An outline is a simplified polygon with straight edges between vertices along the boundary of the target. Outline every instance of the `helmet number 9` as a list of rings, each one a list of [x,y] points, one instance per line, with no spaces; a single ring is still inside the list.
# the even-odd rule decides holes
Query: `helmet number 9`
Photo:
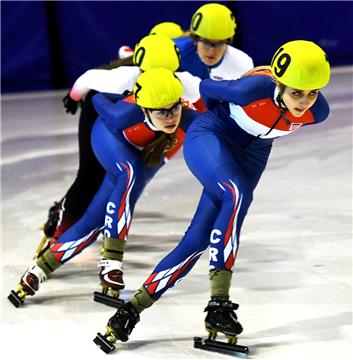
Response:
[[[273,66],[275,73],[277,77],[279,77],[283,76],[287,69],[291,61],[291,57],[288,53],[284,53],[280,54],[283,50],[282,46],[276,53],[273,58],[272,61],[271,66]],[[275,65],[274,67],[273,65],[275,61]]]

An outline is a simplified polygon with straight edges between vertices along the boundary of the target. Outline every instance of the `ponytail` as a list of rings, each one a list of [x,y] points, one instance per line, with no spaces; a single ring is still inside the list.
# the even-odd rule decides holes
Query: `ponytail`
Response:
[[[132,55],[122,59],[118,59],[114,60],[109,63],[98,67],[97,69],[111,70],[117,68],[121,66],[135,66],[134,62],[133,61],[133,57]]]
[[[162,133],[151,143],[146,146],[142,151],[144,162],[147,167],[151,167],[158,166],[160,163],[164,154],[172,149],[176,146],[178,142],[175,136],[175,133],[171,134]]]

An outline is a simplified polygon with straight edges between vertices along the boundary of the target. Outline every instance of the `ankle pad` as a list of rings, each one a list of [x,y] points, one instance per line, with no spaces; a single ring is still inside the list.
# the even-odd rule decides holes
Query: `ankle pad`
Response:
[[[221,269],[222,270],[212,269],[214,270],[210,270],[209,275],[211,295],[211,298],[220,298],[229,299],[229,291],[231,284],[232,275],[232,271]]]
[[[134,293],[130,299],[130,302],[134,307],[138,313],[140,313],[147,308],[153,305],[153,303],[157,300],[152,298],[146,289],[142,286]]]
[[[125,241],[117,238],[108,237],[110,238],[104,238],[104,259],[122,261],[123,259],[125,248]]]
[[[55,257],[51,251],[50,246],[37,260],[36,264],[45,272],[46,276],[50,275],[55,270],[62,265]]]
[[[115,260],[103,259],[99,261],[98,267],[104,267],[104,269],[102,269],[102,272],[105,273],[111,270],[118,270],[123,271],[123,264],[121,261]]]
[[[235,303],[233,303],[229,300],[227,300],[220,298],[211,298],[210,302],[209,300],[207,307],[204,310],[204,312],[212,310],[226,311],[230,311],[237,310],[239,307],[239,305]]]

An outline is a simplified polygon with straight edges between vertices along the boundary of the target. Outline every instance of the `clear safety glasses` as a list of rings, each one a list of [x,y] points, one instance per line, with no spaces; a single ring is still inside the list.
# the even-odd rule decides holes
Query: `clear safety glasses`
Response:
[[[163,108],[159,109],[149,109],[147,110],[157,118],[161,120],[162,120],[169,117],[170,116],[168,115],[173,116],[180,112],[182,108],[182,103],[180,99],[178,102],[174,104],[171,108],[167,109]]]
[[[229,44],[230,44],[230,40],[215,42],[210,41],[206,39],[199,37],[198,36],[197,41],[202,43],[203,47],[208,50],[212,48],[219,49],[223,48],[224,47]]]

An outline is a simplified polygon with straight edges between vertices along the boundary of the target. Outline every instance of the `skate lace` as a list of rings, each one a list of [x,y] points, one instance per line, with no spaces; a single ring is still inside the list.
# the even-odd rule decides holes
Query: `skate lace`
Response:
[[[120,318],[121,323],[126,332],[130,335],[135,326],[139,321],[140,319],[139,314],[134,307],[130,303],[126,303],[119,308],[118,309],[116,314],[115,317]]]
[[[133,328],[138,321],[139,323],[140,318],[139,314],[132,304],[130,303],[128,303],[124,306],[126,306],[125,311],[131,315],[134,321],[134,324],[131,324]]]
[[[238,309],[239,307],[239,305],[228,300],[223,300],[213,299],[211,300],[210,300],[207,306],[204,310],[204,312],[211,310],[216,310],[223,311],[221,310],[233,311]]]
[[[97,267],[103,268],[101,270],[102,273],[106,273],[112,270],[118,270],[122,272],[123,272],[123,265],[121,261],[116,260],[112,260],[102,259],[99,263]]]

